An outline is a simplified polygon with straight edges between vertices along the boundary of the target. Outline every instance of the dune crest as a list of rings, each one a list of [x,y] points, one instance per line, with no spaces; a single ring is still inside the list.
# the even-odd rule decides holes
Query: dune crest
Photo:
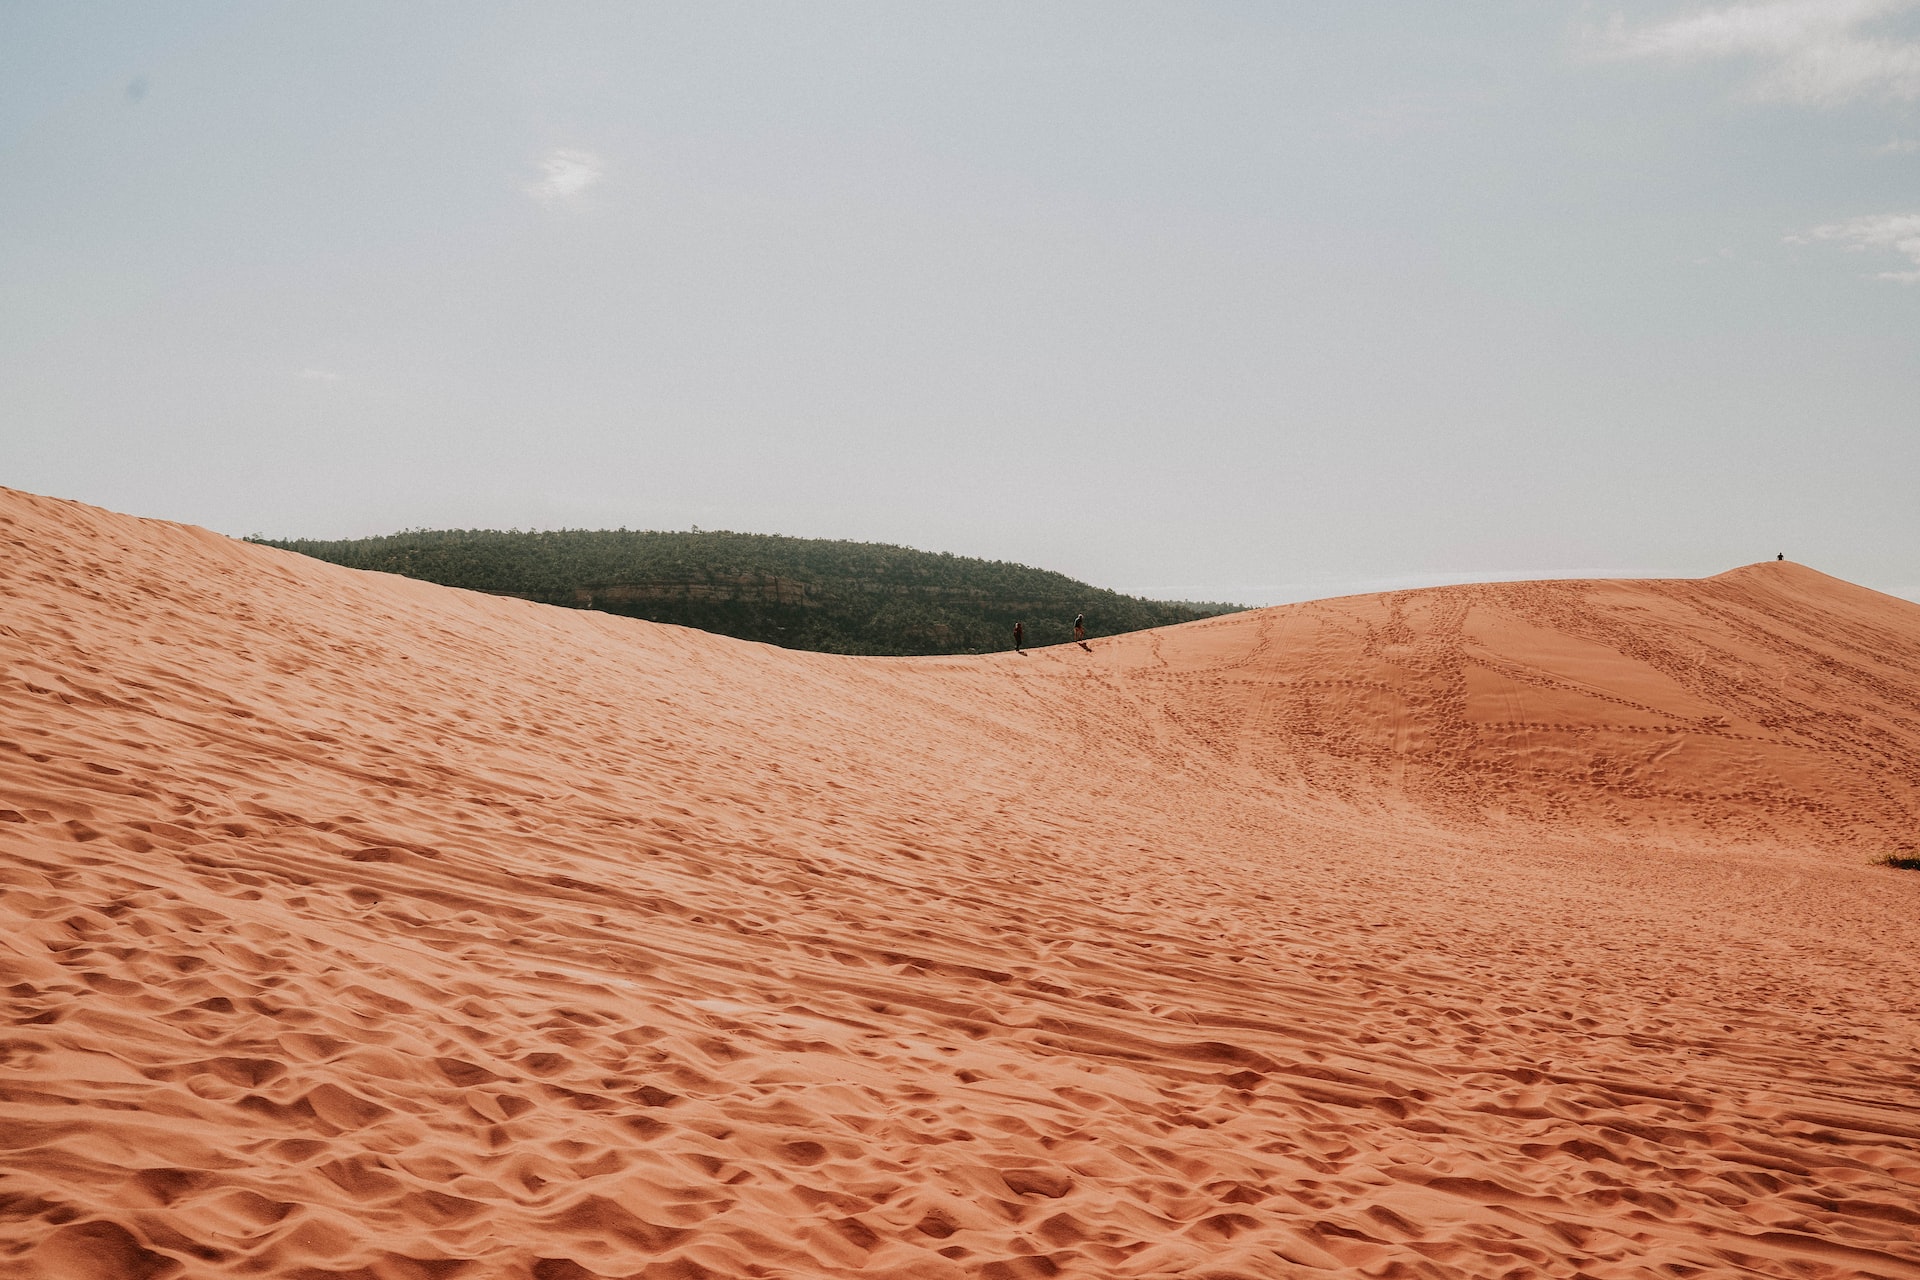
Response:
[[[1920,993],[1904,971],[1920,937],[1920,877],[1868,865],[1920,831],[1920,609],[1789,564],[1762,563],[1701,581],[1501,583],[1312,602],[1076,646],[973,658],[840,659],[349,571],[196,530],[0,489],[0,1275],[43,1277],[1115,1277],[1779,1275],[1920,1277]]]

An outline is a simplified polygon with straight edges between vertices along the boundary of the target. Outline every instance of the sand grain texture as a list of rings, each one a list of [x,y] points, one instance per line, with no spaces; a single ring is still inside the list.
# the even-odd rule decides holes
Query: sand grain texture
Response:
[[[635,1277],[1920,1276],[1919,876],[1867,865],[1920,831],[1920,609],[1792,565],[1765,563],[1700,581],[1522,583],[1415,591],[1289,606],[1019,657],[847,660],[354,572],[186,528],[0,490],[0,1275],[43,1277]]]

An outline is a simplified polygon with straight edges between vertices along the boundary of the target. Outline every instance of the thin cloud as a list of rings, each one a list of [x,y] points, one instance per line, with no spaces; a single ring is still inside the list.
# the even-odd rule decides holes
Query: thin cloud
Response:
[[[1856,252],[1876,251],[1896,253],[1905,257],[1914,269],[1877,272],[1875,278],[1907,284],[1920,284],[1920,213],[1870,215],[1816,227],[1803,234],[1786,238],[1788,243],[1830,242]]]
[[[1920,40],[1886,29],[1889,20],[1920,8],[1920,0],[1751,0],[1645,26],[1630,27],[1617,16],[1606,30],[1603,43],[1611,55],[1686,63],[1742,58],[1758,65],[1750,89],[1760,98],[1816,106],[1829,106],[1865,98],[1913,101],[1920,98]]]
[[[301,370],[297,376],[303,380],[332,383],[340,380],[341,375],[333,371],[315,368],[306,368]]]
[[[553,150],[540,161],[541,180],[525,188],[527,194],[544,204],[559,205],[577,201],[602,180],[605,166],[600,157],[590,151],[566,148]]]

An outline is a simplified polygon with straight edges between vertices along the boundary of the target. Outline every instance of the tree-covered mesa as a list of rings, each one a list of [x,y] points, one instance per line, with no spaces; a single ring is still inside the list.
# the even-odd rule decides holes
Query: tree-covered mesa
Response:
[[[1068,642],[1075,616],[1084,614],[1089,637],[1139,630],[1235,611],[1229,604],[1154,601],[1103,590],[1056,573],[1017,564],[920,551],[893,545],[728,532],[419,530],[384,536],[342,541],[247,539],[356,569],[390,572],[450,586],[692,627],[791,648],[851,654],[920,655],[981,652],[1009,648],[1015,621],[1023,622],[1029,647]]]

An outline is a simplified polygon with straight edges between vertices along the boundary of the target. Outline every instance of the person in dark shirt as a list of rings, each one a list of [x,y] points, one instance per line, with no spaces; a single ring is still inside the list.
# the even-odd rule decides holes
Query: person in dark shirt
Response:
[[[1016,621],[1013,631],[1013,643],[1017,652],[1024,652],[1024,622]]]
[[[1076,616],[1073,626],[1073,640],[1084,649],[1088,649],[1085,640],[1084,614]]]

